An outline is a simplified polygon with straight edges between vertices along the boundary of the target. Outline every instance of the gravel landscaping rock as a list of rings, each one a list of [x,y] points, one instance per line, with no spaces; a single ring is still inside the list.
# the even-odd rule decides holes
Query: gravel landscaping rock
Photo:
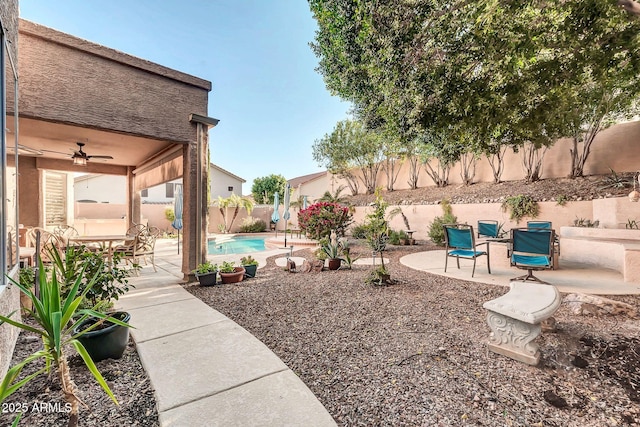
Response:
[[[539,340],[543,359],[536,368],[487,351],[489,331],[482,303],[507,292],[507,288],[451,279],[409,269],[399,264],[399,257],[410,252],[435,248],[424,244],[414,247],[392,247],[388,253],[394,285],[382,287],[363,284],[372,266],[356,266],[353,270],[289,273],[276,266],[271,259],[255,278],[238,284],[203,288],[195,284],[186,284],[186,289],[248,330],[275,352],[311,389],[341,426],[391,425],[580,426],[635,425],[640,424],[640,364],[637,320],[621,317],[577,316],[563,305],[556,314],[555,332],[543,332]],[[611,297],[639,307],[640,299],[635,296]],[[313,259],[309,250],[295,253]],[[353,250],[365,254],[365,248],[357,246]]]

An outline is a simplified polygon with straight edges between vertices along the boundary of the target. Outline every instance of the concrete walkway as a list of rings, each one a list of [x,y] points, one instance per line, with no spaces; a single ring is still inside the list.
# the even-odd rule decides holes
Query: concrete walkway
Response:
[[[491,275],[487,271],[487,261],[486,257],[477,258],[475,273],[473,279],[471,276],[473,260],[460,259],[460,269],[457,268],[455,258],[449,258],[447,273],[444,272],[445,256],[445,250],[420,252],[407,255],[401,258],[400,262],[404,265],[411,268],[463,280],[504,286],[508,286],[511,279],[526,274],[526,270],[522,270],[509,266],[509,261],[506,257],[506,251],[494,251],[493,246],[490,253]],[[569,262],[561,258],[559,263],[560,268],[556,270],[536,271],[534,275],[544,281],[556,286],[559,291],[565,293],[580,293],[604,295],[617,295],[640,294],[640,283],[624,282],[622,275],[616,271],[573,262]]]
[[[145,266],[138,277],[132,277],[129,282],[137,287],[123,296],[117,303],[117,308],[131,313],[131,332],[143,365],[155,390],[161,426],[336,426],[334,420],[305,384],[266,346],[237,324],[190,294],[179,285],[182,278],[180,267],[181,258],[177,253],[176,240],[159,240],[156,245],[156,264],[159,272],[154,272],[152,266]],[[269,255],[261,252],[260,259]]]

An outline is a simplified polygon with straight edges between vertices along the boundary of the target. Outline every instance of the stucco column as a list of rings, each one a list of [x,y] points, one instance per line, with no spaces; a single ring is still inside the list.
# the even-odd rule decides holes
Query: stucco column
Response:
[[[126,199],[128,204],[127,208],[128,216],[127,220],[128,228],[132,227],[134,224],[138,224],[142,222],[141,209],[141,201],[140,192],[136,191],[135,180],[135,176],[133,173],[134,167],[128,167],[127,176],[127,195]]]
[[[207,256],[208,201],[208,127],[201,123],[196,123],[197,129],[197,137],[195,142],[185,145],[183,149],[183,193],[184,215],[182,272],[185,280],[194,280],[195,278],[192,272],[197,265],[205,261]]]

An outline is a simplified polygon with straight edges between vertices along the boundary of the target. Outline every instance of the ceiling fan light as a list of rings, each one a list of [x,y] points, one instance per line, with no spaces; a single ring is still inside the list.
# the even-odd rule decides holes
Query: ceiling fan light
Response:
[[[80,166],[86,166],[87,162],[85,158],[77,156],[73,158],[73,165]]]

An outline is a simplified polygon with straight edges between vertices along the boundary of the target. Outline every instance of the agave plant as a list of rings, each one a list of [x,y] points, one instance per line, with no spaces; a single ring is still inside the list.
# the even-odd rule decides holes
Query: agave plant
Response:
[[[88,317],[92,316],[125,326],[129,325],[92,309],[79,309],[80,305],[96,281],[100,273],[95,274],[81,293],[79,291],[87,264],[83,265],[66,297],[62,299],[60,289],[61,287],[55,265],[49,279],[42,262],[40,260],[38,277],[39,297],[30,289],[9,278],[33,303],[33,310],[26,310],[35,322],[34,327],[11,318],[15,311],[7,316],[0,315],[0,324],[7,323],[19,328],[40,335],[45,348],[32,354],[10,369],[0,385],[0,403],[38,375],[50,371],[53,365],[57,372],[65,400],[70,404],[69,426],[76,426],[78,422],[79,399],[76,394],[76,386],[72,380],[65,350],[65,346],[69,344],[73,346],[97,381],[114,403],[118,404],[115,397],[84,347],[76,338],[100,325],[101,321],[74,335],[73,329]],[[44,359],[46,366],[20,380],[18,379],[24,367],[39,359]]]

